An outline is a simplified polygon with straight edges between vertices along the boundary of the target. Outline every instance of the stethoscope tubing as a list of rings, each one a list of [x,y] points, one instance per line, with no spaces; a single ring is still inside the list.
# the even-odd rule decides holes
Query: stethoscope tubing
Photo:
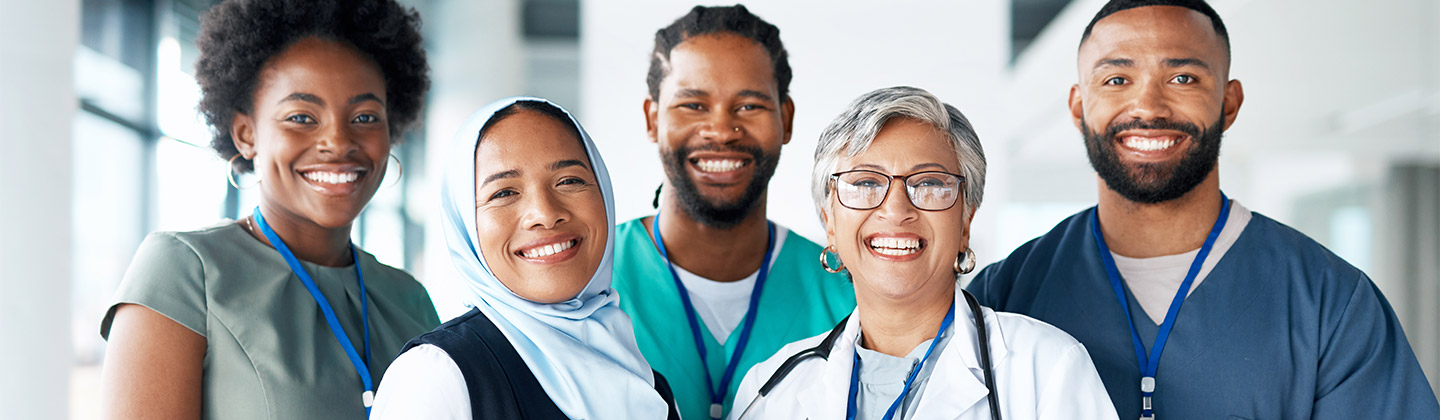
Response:
[[[746,406],[738,419],[744,420],[759,401],[763,400],[799,363],[813,357],[818,357],[827,361],[835,342],[839,337],[848,321],[847,315],[816,346],[799,351],[785,360],[777,370],[762,386],[755,397]],[[960,289],[974,317],[984,381],[989,392],[987,396],[992,420],[1001,420],[998,392],[996,388],[988,340],[988,333],[981,308],[976,298],[967,291]]]

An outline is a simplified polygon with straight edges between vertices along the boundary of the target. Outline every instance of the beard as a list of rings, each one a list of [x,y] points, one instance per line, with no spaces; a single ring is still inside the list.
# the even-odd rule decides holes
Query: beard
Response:
[[[1104,133],[1095,133],[1082,121],[1081,127],[1090,163],[1109,188],[1132,202],[1151,204],[1172,200],[1183,196],[1205,179],[1217,164],[1223,130],[1223,114],[1219,120],[1203,131],[1192,123],[1163,120],[1146,121],[1134,120],[1109,126]],[[1141,163],[1131,167],[1120,161],[1115,138],[1120,132],[1134,129],[1174,130],[1186,133],[1194,144],[1177,162]]]
[[[759,199],[765,191],[778,163],[778,155],[769,155],[762,148],[750,146],[724,146],[709,144],[695,148],[683,146],[668,153],[662,152],[662,160],[671,186],[676,189],[676,194],[683,210],[694,220],[716,229],[728,229],[738,224],[753,212]],[[755,166],[754,173],[741,196],[733,200],[716,199],[702,195],[697,185],[687,174],[688,157],[694,151],[707,151],[744,153],[750,155]]]

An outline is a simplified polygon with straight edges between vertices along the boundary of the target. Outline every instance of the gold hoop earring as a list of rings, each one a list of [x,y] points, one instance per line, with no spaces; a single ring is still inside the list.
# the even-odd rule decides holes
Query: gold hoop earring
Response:
[[[399,183],[402,175],[403,175],[403,167],[398,157],[394,154],[390,154],[389,157],[393,159],[396,163],[397,169],[397,174],[395,180],[390,186],[393,186]]]
[[[227,173],[227,179],[230,185],[231,185],[237,190],[246,189],[239,186],[235,178],[235,167],[234,163],[236,158],[242,157],[241,153],[237,153],[228,160]],[[248,160],[249,158],[245,158]]]
[[[969,274],[976,268],[976,258],[972,249],[967,248],[965,252],[957,256],[957,257],[952,267],[957,274]],[[965,264],[963,267],[961,266],[962,258]]]
[[[836,252],[837,256],[836,259],[839,264],[837,268],[832,268],[828,263],[828,254],[832,252],[832,246],[828,246],[821,251],[820,258],[820,262],[824,270],[830,273],[838,273],[845,270],[846,268],[843,262],[838,258],[838,252]]]

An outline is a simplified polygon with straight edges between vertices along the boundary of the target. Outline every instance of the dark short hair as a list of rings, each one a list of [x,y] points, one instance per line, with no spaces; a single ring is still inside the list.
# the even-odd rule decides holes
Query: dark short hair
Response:
[[[584,145],[584,140],[576,124],[566,112],[549,103],[532,100],[519,100],[497,111],[480,129],[477,138],[477,148],[479,139],[483,139],[486,133],[495,125],[501,121],[523,110],[533,111],[556,120],[566,127],[571,134]]]
[[[1221,18],[1215,10],[1203,0],[1111,0],[1104,5],[1085,28],[1080,43],[1082,47],[1097,23],[1104,18],[1121,11],[1142,7],[1157,6],[1172,6],[1181,7],[1201,13],[1210,19],[1214,32],[1223,40],[1227,58],[1230,54],[1230,44],[1227,30]]]
[[[211,146],[224,159],[229,160],[239,153],[233,141],[231,130],[235,114],[253,112],[253,97],[261,71],[268,61],[302,39],[314,37],[350,45],[375,61],[385,80],[390,133],[393,142],[418,119],[429,84],[427,59],[423,46],[418,13],[392,0],[228,0],[215,6],[203,15],[197,40],[200,56],[196,64],[195,75],[202,92],[199,109],[214,130]],[[253,162],[243,158],[235,160],[233,170],[243,172],[253,171]]]
[[[788,54],[781,41],[779,28],[749,12],[743,5],[715,7],[695,6],[690,12],[656,32],[654,46],[647,78],[650,97],[654,100],[659,100],[659,86],[670,70],[670,54],[674,47],[692,37],[710,34],[729,33],[741,36],[754,41],[763,47],[769,55],[781,102],[788,98],[788,87],[792,78],[792,71],[788,61]]]

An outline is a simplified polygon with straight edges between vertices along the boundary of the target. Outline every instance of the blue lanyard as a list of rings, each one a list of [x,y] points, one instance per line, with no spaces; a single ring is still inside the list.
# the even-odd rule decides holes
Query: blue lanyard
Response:
[[[1092,233],[1095,238],[1113,290],[1127,319],[1142,378],[1141,383],[1142,405],[1141,418],[1154,418],[1152,399],[1156,385],[1155,381],[1159,360],[1184,300],[1220,233],[1224,228],[1229,212],[1228,198],[1221,192],[1221,210],[1206,240],[1193,261],[1174,298],[1159,329],[1148,358],[1130,313],[1120,273],[1102,235],[1098,215],[1098,207],[1092,210]]]
[[[767,221],[768,234],[767,245],[755,284],[751,292],[749,304],[737,344],[726,366],[717,391],[711,377],[705,347],[705,342],[700,327],[697,313],[690,299],[688,291],[681,281],[672,263],[669,259],[661,234],[659,223],[659,213],[651,220],[654,240],[661,255],[665,260],[679,293],[702,365],[702,369],[706,378],[706,388],[710,395],[712,403],[709,410],[710,417],[717,420],[722,418],[724,399],[749,339],[755,321],[762,289],[767,277],[775,240],[775,225]]]
[[[936,335],[920,362],[911,371],[903,385],[902,391],[883,416],[881,420],[891,420],[895,415],[898,409],[924,365],[939,342],[942,334],[949,328],[953,321],[955,311],[953,301],[951,306],[944,318]],[[855,420],[857,413],[857,396],[859,385],[859,376],[860,362],[857,342],[857,349],[852,366],[852,375],[850,384],[846,420]],[[974,316],[984,316],[978,313]]]
[[[269,227],[258,207],[252,212],[256,223],[274,248],[280,253],[292,270],[302,282],[323,313],[330,330],[342,347],[361,378],[365,389],[361,397],[368,418],[373,403],[374,389],[371,376],[365,361],[371,359],[371,350],[369,344],[368,311],[365,287],[357,253],[351,244],[350,249],[354,262],[360,292],[365,358],[361,359],[339,322],[332,307],[294,255],[274,231]]]

